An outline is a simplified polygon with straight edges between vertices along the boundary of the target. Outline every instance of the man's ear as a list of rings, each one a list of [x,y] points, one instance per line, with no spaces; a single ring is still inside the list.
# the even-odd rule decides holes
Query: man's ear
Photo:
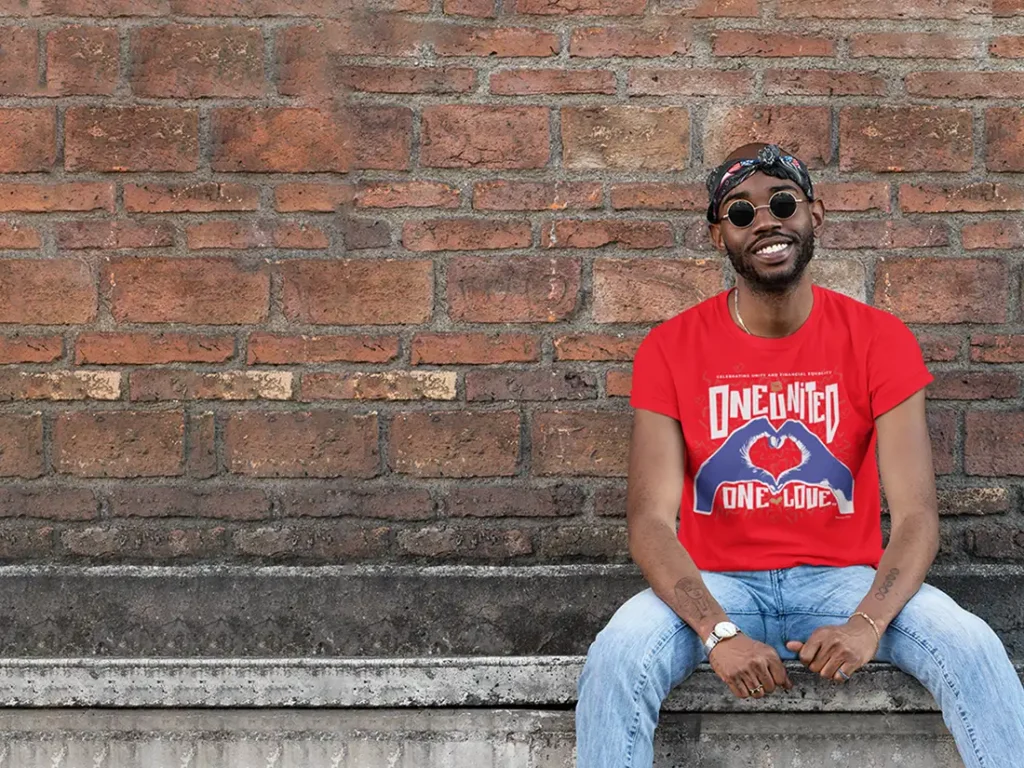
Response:
[[[811,213],[814,231],[816,239],[820,235],[820,231],[823,225],[825,214],[825,207],[823,201],[820,199],[815,199],[811,205]]]
[[[709,223],[709,235],[712,243],[718,251],[724,251],[725,248],[721,232],[720,224],[716,223]]]

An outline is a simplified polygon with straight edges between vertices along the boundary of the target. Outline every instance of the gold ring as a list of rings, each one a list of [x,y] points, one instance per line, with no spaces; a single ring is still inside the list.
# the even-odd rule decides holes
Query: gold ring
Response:
[[[752,694],[762,690],[764,689],[763,683],[762,685],[760,685],[755,688],[751,689],[750,693]]]

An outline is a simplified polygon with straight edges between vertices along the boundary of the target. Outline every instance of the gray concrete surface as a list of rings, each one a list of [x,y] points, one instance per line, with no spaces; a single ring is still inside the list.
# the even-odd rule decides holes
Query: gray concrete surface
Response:
[[[410,566],[290,567],[200,566],[174,567],[114,566],[100,567],[44,566],[0,567],[0,657],[371,657],[551,655],[583,655],[593,638],[622,602],[646,586],[635,566],[571,566],[501,567],[476,566],[423,568]],[[959,566],[955,572],[934,568],[927,580],[990,623],[1015,659],[1024,660],[1024,566]]]
[[[42,710],[0,710],[0,768],[571,768],[575,761],[572,711],[498,710]],[[719,715],[665,714],[656,739],[656,768],[963,768],[953,744],[937,715],[777,714]]]

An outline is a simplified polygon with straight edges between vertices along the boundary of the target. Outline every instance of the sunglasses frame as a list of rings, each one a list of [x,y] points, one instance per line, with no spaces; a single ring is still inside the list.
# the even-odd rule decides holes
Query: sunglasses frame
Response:
[[[781,221],[790,218],[796,213],[796,208],[790,216],[780,217],[771,210],[771,203],[778,195],[788,195],[792,197],[796,203],[807,202],[807,199],[796,198],[792,192],[787,190],[778,190],[769,199],[769,203],[764,205],[754,206],[748,200],[738,199],[731,202],[727,208],[722,218],[728,220],[731,225],[739,229],[744,229],[752,225],[756,219],[757,211],[763,208],[768,208],[776,219]],[[733,206],[739,203],[745,203],[753,208],[753,216],[748,224],[744,225],[739,225],[732,221],[729,215]]]

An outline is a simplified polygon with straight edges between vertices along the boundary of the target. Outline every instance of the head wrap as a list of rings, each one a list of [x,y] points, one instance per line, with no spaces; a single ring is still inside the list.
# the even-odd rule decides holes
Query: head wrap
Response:
[[[752,174],[759,171],[767,175],[793,181],[803,190],[808,200],[814,200],[813,187],[807,167],[802,161],[793,156],[783,154],[778,145],[768,144],[760,149],[756,158],[733,160],[727,160],[712,171],[707,178],[706,185],[709,196],[709,206],[707,212],[707,218],[710,223],[717,223],[719,205],[730,191],[747,179]]]

